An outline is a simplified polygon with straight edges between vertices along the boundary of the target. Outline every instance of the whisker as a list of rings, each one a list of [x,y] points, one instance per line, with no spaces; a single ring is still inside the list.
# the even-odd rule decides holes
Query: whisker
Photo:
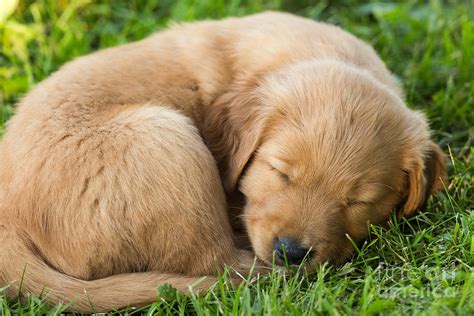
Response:
[[[249,218],[249,216],[244,214],[241,214],[234,216],[235,218],[244,219],[245,217]]]

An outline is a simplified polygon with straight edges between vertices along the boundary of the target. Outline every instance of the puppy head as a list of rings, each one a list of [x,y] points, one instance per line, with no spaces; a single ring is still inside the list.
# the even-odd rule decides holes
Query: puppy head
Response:
[[[275,252],[276,263],[283,263],[282,251],[288,262],[298,264],[305,255],[310,266],[325,261],[340,263],[346,260],[354,250],[347,234],[357,243],[367,237],[367,223],[384,224],[395,206],[403,204],[402,215],[410,215],[421,206],[432,192],[441,188],[441,180],[445,175],[445,156],[430,139],[428,126],[423,115],[408,109],[396,95],[365,72],[338,62],[305,62],[285,69],[268,77],[252,92],[252,97],[231,105],[236,112],[245,102],[244,119],[232,125],[234,145],[229,149],[230,155],[225,180],[230,191],[239,182],[240,189],[247,199],[244,211],[244,219],[255,253],[264,261],[271,262]]]

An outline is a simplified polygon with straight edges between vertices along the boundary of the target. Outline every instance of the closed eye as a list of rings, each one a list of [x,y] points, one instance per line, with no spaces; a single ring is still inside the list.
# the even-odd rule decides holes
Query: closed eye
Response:
[[[344,201],[344,205],[347,207],[356,206],[360,206],[372,204],[370,202],[355,200],[357,199],[347,199]]]
[[[284,182],[289,183],[290,179],[288,175],[282,172],[276,168],[271,166],[270,169],[278,173],[280,177]]]

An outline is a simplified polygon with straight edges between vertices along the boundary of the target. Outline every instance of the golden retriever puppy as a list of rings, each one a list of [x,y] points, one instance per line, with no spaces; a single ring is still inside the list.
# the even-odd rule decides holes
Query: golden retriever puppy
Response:
[[[8,284],[7,297],[43,293],[51,303],[73,303],[69,309],[79,311],[105,311],[123,306],[147,304],[155,299],[157,286],[168,283],[183,291],[208,288],[214,281],[213,276],[227,266],[246,276],[254,261],[254,252],[238,250],[233,239],[226,200],[242,191],[245,199],[242,217],[256,256],[264,262],[298,264],[306,257],[308,268],[325,261],[340,263],[353,252],[347,235],[357,242],[367,237],[367,223],[383,224],[398,204],[403,215],[409,215],[422,206],[431,193],[439,189],[446,170],[444,155],[431,140],[428,125],[424,116],[407,108],[397,84],[376,54],[368,45],[336,27],[281,13],[264,13],[246,17],[179,25],[138,42],[101,51],[72,61],[38,85],[22,99],[0,145],[0,287]]]

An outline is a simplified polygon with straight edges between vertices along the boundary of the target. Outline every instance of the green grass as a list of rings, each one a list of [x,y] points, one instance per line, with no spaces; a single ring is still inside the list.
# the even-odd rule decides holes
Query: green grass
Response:
[[[207,18],[219,18],[229,15],[242,15],[267,9],[283,10],[339,25],[371,43],[403,83],[407,93],[407,101],[410,106],[426,111],[431,121],[435,139],[450,156],[450,183],[438,197],[430,200],[426,211],[408,220],[392,220],[388,229],[371,226],[372,236],[358,251],[353,261],[340,268],[322,266],[312,275],[298,274],[290,278],[275,273],[250,286],[246,285],[232,289],[223,282],[205,296],[186,297],[166,288],[159,289],[167,300],[159,300],[147,308],[124,313],[195,313],[200,315],[215,314],[305,314],[309,313],[334,314],[453,314],[468,315],[474,313],[474,216],[473,210],[474,166],[474,1],[428,2],[412,1],[363,4],[358,1],[282,1],[197,0],[133,1],[42,0],[37,2],[21,1],[9,18],[0,23],[1,44],[0,61],[0,137],[5,123],[14,112],[14,103],[34,85],[69,60],[97,49],[142,38],[175,20],[186,21]],[[27,304],[7,303],[0,291],[0,315],[23,313],[60,313],[63,306],[49,307],[39,298],[31,298]]]

